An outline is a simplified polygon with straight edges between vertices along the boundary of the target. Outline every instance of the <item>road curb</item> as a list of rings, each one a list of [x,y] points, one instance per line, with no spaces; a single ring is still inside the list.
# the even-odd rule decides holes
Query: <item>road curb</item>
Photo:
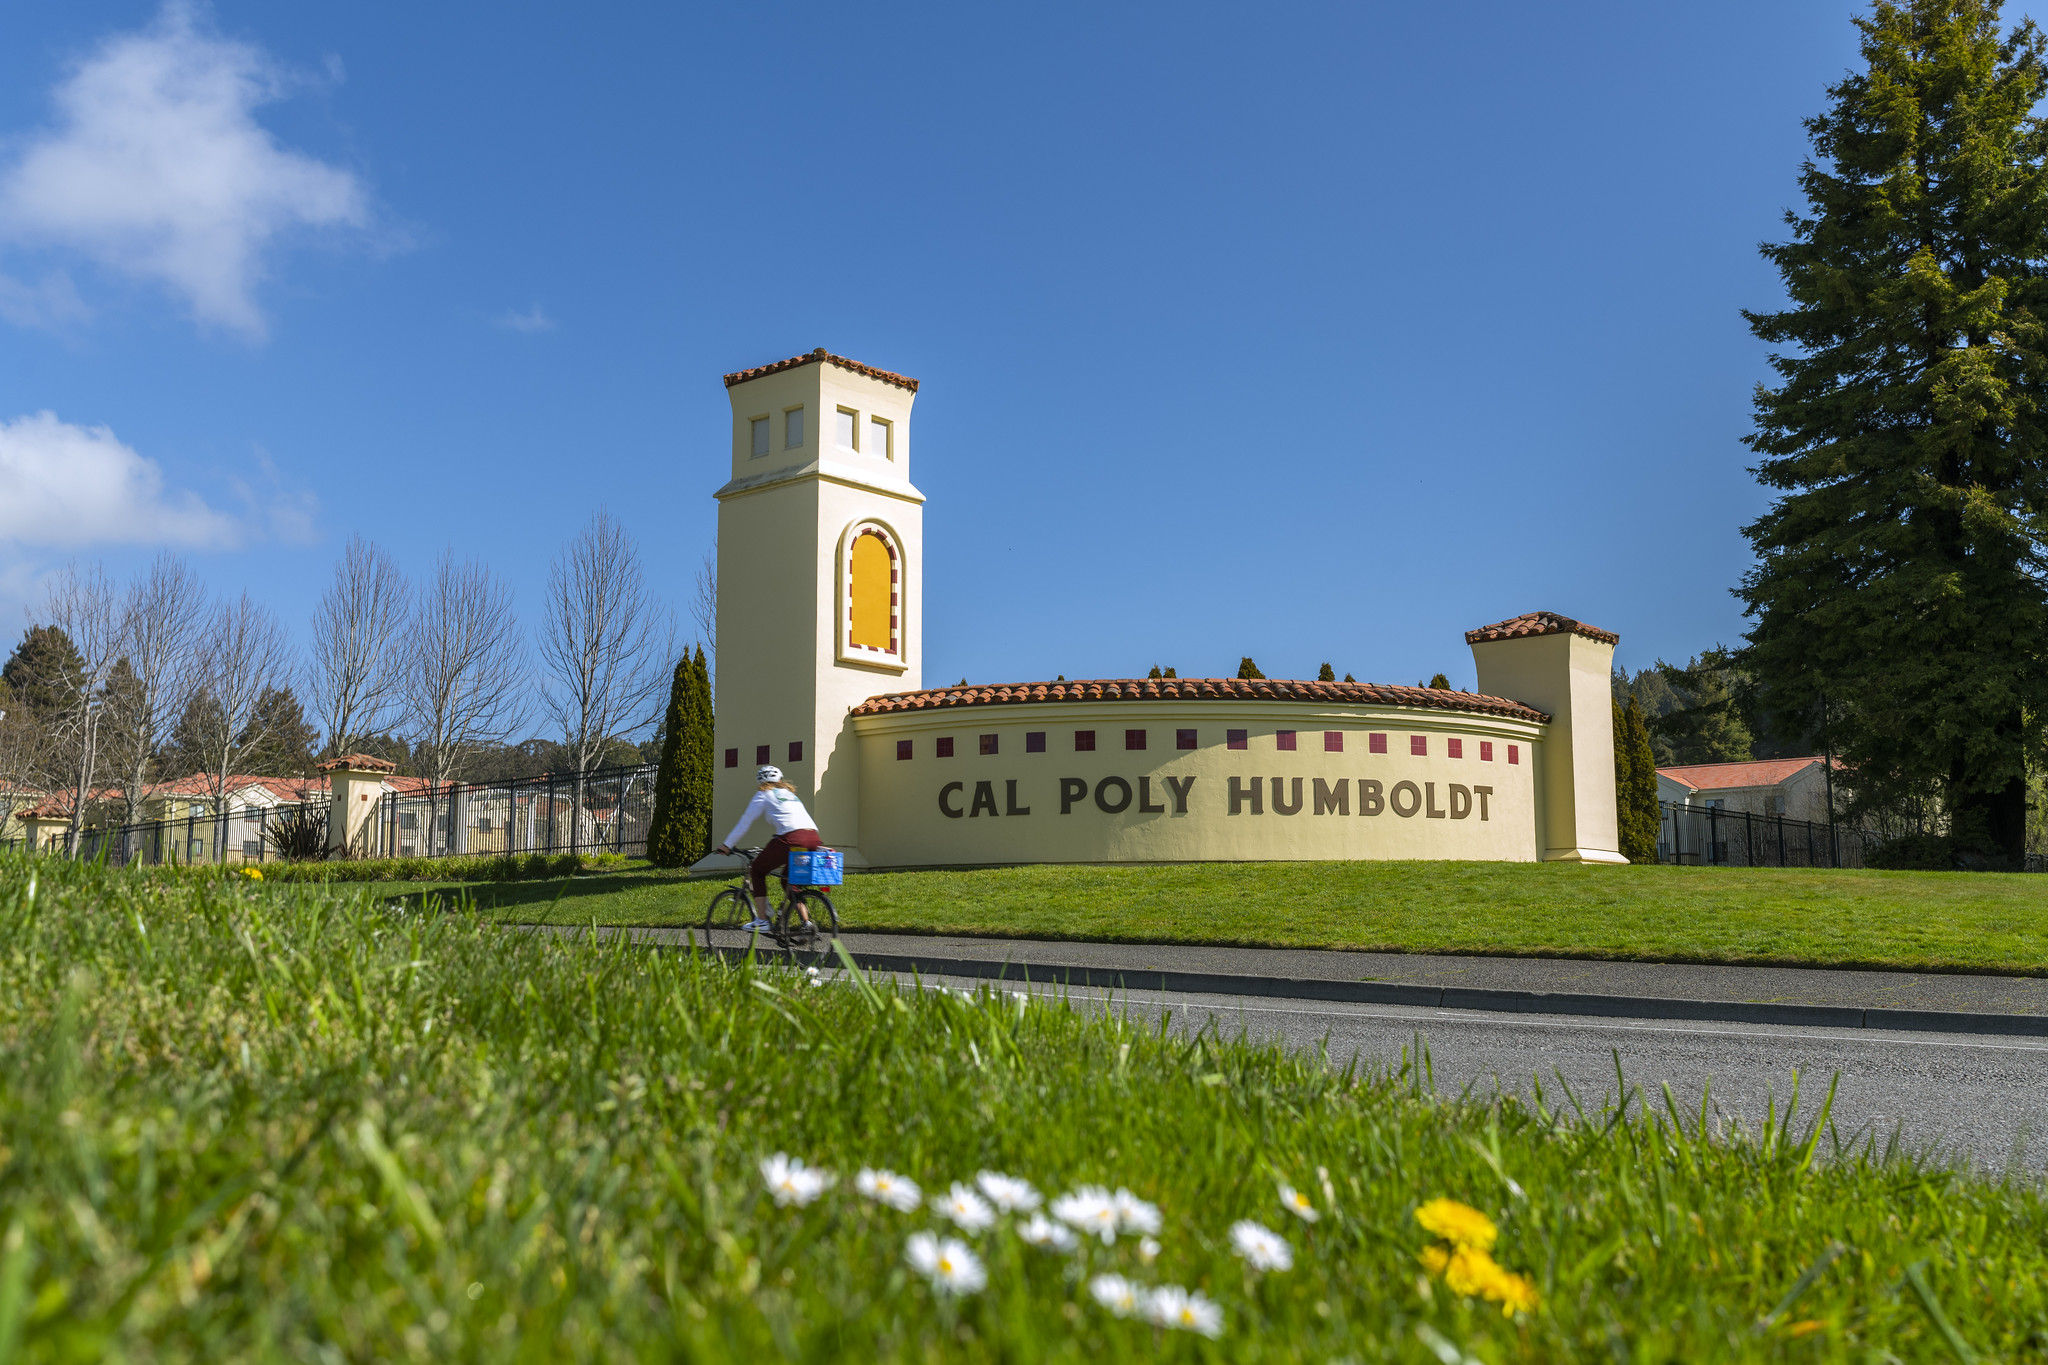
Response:
[[[869,971],[1177,994],[1213,994],[1534,1014],[1701,1021],[2048,1037],[2048,1014],[2043,1016],[1534,991],[1150,969],[1134,969],[899,953],[851,953],[856,964]],[[754,952],[757,960],[787,961],[793,965],[837,966],[837,954],[795,954],[768,947]],[[731,959],[745,958],[746,948],[699,948]]]

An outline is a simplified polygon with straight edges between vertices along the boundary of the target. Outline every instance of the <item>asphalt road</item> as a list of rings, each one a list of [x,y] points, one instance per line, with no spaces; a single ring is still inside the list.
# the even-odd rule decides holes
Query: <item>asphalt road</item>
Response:
[[[1967,1035],[1513,1014],[1220,996],[1131,995],[1118,997],[1113,1006],[1154,1021],[1168,1007],[1181,1029],[1214,1023],[1225,1032],[1312,1049],[1326,1039],[1333,1065],[1345,1066],[1352,1057],[1394,1066],[1421,1034],[1439,1093],[1490,1095],[1497,1089],[1530,1098],[1532,1075],[1541,1077],[1548,1103],[1564,1103],[1555,1077],[1561,1075],[1590,1113],[1617,1101],[1616,1051],[1627,1083],[1660,1107],[1666,1082],[1683,1111],[1698,1114],[1703,1087],[1711,1094],[1710,1114],[1724,1131],[1737,1121],[1755,1129],[1775,1096],[1781,1111],[1798,1073],[1801,1115],[1816,1114],[1832,1077],[1840,1075],[1831,1121],[1844,1139],[1874,1132],[1881,1144],[1896,1133],[1904,1150],[1971,1162],[1990,1172],[2040,1173],[2048,1156],[2048,1040]],[[1074,990],[1065,995],[1074,1008],[1112,1007],[1102,991]],[[972,990],[985,983],[959,980],[947,984]],[[1059,994],[1036,986],[1032,994],[1049,999]]]

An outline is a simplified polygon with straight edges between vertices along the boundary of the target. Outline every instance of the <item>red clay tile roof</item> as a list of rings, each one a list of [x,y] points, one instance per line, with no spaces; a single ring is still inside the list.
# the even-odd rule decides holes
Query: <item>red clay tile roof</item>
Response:
[[[1294,701],[1408,706],[1494,715],[1543,723],[1551,718],[1545,713],[1515,701],[1453,690],[1370,684],[1269,679],[1181,678],[1090,680],[939,688],[874,696],[851,711],[860,716],[975,705],[1055,702],[1209,700]]]
[[[321,772],[330,772],[343,768],[360,772],[394,773],[396,765],[389,761],[358,753],[352,753],[321,762],[316,765]]]
[[[1465,638],[1468,645],[1492,641],[1565,633],[1572,633],[1609,645],[1618,644],[1618,635],[1553,612],[1532,612],[1505,621],[1468,631]]]
[[[813,363],[827,362],[860,374],[916,392],[919,386],[918,380],[869,366],[829,353],[822,346],[809,353],[766,365],[724,375],[724,385],[729,387],[771,374]]]
[[[1819,755],[1797,758],[1744,761],[1658,768],[1657,775],[1672,779],[1694,790],[1710,790],[1775,786],[1807,768],[1825,762]]]

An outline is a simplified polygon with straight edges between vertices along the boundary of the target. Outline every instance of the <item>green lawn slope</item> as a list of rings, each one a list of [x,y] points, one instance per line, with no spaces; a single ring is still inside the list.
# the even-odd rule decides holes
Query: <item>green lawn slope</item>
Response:
[[[1469,953],[2043,974],[2048,971],[2048,877],[2002,874],[1428,862],[1183,864],[1137,867],[1042,866],[856,875],[834,897],[850,930],[1449,953]],[[488,917],[529,922],[623,925],[687,924],[697,921],[716,884],[647,871],[501,884],[408,883],[380,886],[384,894],[466,896]]]
[[[1631,1092],[1622,1113],[1433,1093],[1415,1057],[1353,1067],[1209,1034],[1193,1038],[1050,1001],[842,980],[816,987],[790,971],[502,931],[469,916],[421,914],[360,889],[115,870],[0,856],[0,1360],[1008,1361],[2016,1361],[2048,1351],[2048,1211],[2033,1181],[2000,1182],[1896,1157],[1824,1125],[1824,1088],[1808,1082],[1799,1116],[1738,1136]],[[1050,1251],[1027,1243],[1023,1212],[953,1221],[930,1201],[894,1208],[861,1193],[863,1167],[888,1167],[938,1196],[988,1170],[1027,1180],[1045,1200],[1098,1185],[1140,1200],[1114,1235]],[[1090,1287],[1104,1274],[1126,1278],[1140,1301],[1179,1288],[1215,1337],[1118,1315]],[[1416,1215],[1439,1198],[1477,1211],[1456,1221],[1491,1252],[1453,1262]],[[946,1294],[912,1260],[924,1235],[959,1238],[949,1263],[979,1269]],[[761,1164],[784,1152],[832,1177],[779,1200]],[[1239,1253],[1239,1219],[1280,1238],[1258,1268]],[[1503,1271],[1526,1307],[1502,1312]]]

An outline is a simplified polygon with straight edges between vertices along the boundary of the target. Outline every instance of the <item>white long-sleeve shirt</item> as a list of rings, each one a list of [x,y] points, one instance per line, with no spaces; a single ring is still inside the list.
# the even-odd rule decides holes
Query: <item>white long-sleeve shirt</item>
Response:
[[[783,835],[797,830],[816,829],[815,822],[799,798],[792,792],[778,786],[756,792],[724,843],[728,847],[735,847],[742,836],[757,818],[766,817],[776,835]]]

